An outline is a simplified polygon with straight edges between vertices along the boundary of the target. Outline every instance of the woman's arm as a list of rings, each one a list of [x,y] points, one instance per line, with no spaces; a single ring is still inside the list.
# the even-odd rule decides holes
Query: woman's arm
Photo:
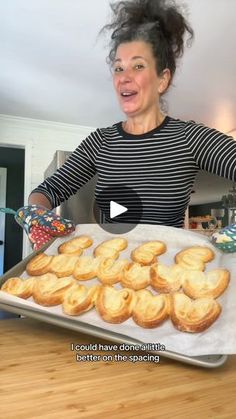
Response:
[[[207,127],[201,124],[197,124],[191,121],[186,124],[186,139],[193,156],[199,168],[201,169],[236,182],[236,140],[232,137],[225,134],[215,129]]]
[[[52,209],[60,205],[64,201],[74,194],[88,181],[96,174],[96,157],[102,141],[102,136],[98,129],[96,131],[90,134],[76,149],[69,157],[66,161],[53,175],[49,177],[36,188],[32,192],[29,198],[29,204],[36,204],[45,206],[47,208]]]
[[[33,192],[29,197],[28,201],[29,205],[33,205],[33,204],[45,206],[44,207],[51,210],[52,208],[52,206],[49,200],[44,194],[36,192]]]

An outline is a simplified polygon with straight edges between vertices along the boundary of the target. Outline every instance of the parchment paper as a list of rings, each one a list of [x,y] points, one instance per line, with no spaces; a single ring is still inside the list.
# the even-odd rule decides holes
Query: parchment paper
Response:
[[[169,265],[174,264],[174,257],[176,253],[185,247],[195,245],[206,245],[214,250],[215,255],[215,259],[211,262],[207,264],[206,272],[217,267],[225,268],[230,271],[231,277],[229,286],[222,296],[218,300],[222,307],[222,313],[216,322],[208,329],[202,333],[195,333],[193,334],[181,332],[175,329],[170,320],[155,329],[144,329],[138,326],[130,319],[121,324],[112,324],[104,322],[99,316],[95,309],[76,317],[64,315],[60,306],[46,308],[34,303],[33,299],[24,300],[0,291],[0,302],[13,304],[16,302],[25,308],[33,308],[40,311],[51,313],[71,319],[73,322],[78,320],[82,322],[137,339],[145,343],[155,344],[159,343],[165,345],[166,350],[190,356],[195,356],[215,354],[236,354],[236,254],[224,254],[212,246],[208,238],[202,235],[184,230],[170,227],[147,225],[139,225],[131,231],[121,236],[127,238],[129,243],[128,248],[120,254],[120,258],[129,258],[131,250],[142,243],[149,240],[161,240],[165,242],[167,246],[167,252],[157,258],[160,262]],[[113,237],[119,236],[105,232],[101,227],[95,224],[86,224],[77,226],[76,230],[70,237],[57,239],[46,251],[47,254],[57,254],[57,248],[62,242],[71,238],[77,235],[86,234],[90,235],[94,241],[93,246],[85,250],[83,255],[90,255],[98,244]],[[100,282],[96,279],[80,282],[86,285],[87,287]],[[115,288],[121,288],[120,284],[115,284]],[[27,277],[26,272],[21,277]],[[150,287],[149,289],[154,293],[156,292]]]

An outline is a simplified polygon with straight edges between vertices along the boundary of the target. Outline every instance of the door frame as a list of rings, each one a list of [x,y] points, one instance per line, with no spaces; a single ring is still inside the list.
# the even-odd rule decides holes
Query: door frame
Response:
[[[0,176],[1,180],[0,185],[0,193],[4,192],[3,202],[2,200],[0,206],[4,205],[5,207],[6,203],[6,199],[7,183],[7,168],[1,167],[0,168]],[[2,225],[3,229],[3,234],[2,238],[0,235],[0,240],[4,241],[0,248],[1,249],[3,249],[2,259],[2,263],[3,271],[0,271],[0,275],[2,275],[4,271],[4,263],[5,245],[5,214],[1,212],[1,216],[3,221]]]
[[[31,164],[32,154],[32,145],[29,140],[21,140],[17,142],[12,141],[0,143],[0,147],[15,148],[22,148],[25,150],[24,173],[24,205],[27,205],[28,201],[28,197],[31,192],[32,184],[32,168]],[[23,235],[22,250],[22,258],[25,258],[28,254],[32,252],[31,246],[27,236],[25,232]]]

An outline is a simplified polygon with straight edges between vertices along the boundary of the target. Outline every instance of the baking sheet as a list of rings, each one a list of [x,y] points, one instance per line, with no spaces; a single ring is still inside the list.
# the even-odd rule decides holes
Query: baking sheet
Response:
[[[165,346],[165,350],[189,356],[197,356],[215,354],[232,354],[236,353],[236,334],[235,330],[236,320],[236,284],[235,280],[236,266],[236,255],[228,254],[223,254],[212,246],[207,238],[201,235],[184,230],[170,227],[145,225],[138,225],[134,230],[120,236],[127,238],[129,243],[128,248],[120,254],[120,258],[129,257],[131,252],[135,247],[148,240],[163,240],[167,245],[167,252],[158,258],[161,263],[170,264],[174,263],[174,258],[175,254],[186,246],[197,245],[206,245],[212,248],[215,254],[215,259],[211,262],[207,264],[206,272],[217,267],[223,267],[229,269],[231,276],[231,280],[228,288],[223,295],[218,300],[222,306],[222,313],[218,320],[208,329],[204,333],[191,334],[181,332],[175,329],[170,320],[155,329],[144,329],[138,326],[130,319],[121,324],[113,324],[107,323],[102,320],[94,309],[77,317],[65,315],[62,311],[61,306],[51,307],[50,308],[42,307],[34,303],[33,299],[23,300],[0,291],[0,302],[7,304],[15,304],[19,305],[23,308],[31,309],[50,314],[52,313],[60,318],[66,318],[73,322],[80,322],[91,325],[112,332],[127,336],[147,344],[155,344],[159,343]],[[114,234],[107,233],[98,225],[85,224],[76,227],[76,231],[69,237],[71,238],[77,235],[86,234],[91,235],[94,241],[93,246],[85,250],[83,254],[88,255],[92,254],[94,248],[104,240],[110,239]],[[69,239],[67,238],[56,239],[46,251],[47,254],[57,254],[57,247],[64,241]],[[90,286],[98,281],[94,279],[87,281],[80,281],[86,285]],[[115,288],[121,288],[120,284],[115,284]],[[21,277],[28,277],[25,273]]]

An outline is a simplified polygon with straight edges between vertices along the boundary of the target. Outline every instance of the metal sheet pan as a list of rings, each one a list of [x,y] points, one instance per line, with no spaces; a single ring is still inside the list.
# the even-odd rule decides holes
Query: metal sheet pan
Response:
[[[2,302],[0,300],[0,309],[31,318],[42,321],[79,332],[121,344],[123,343],[129,345],[138,345],[143,344],[143,342],[118,333],[96,327],[92,325],[81,322],[77,319],[76,320],[65,317],[54,315],[56,314],[45,312],[40,312],[31,308],[23,308],[19,305]],[[207,355],[195,357],[186,356],[186,355],[165,350],[165,351],[150,351],[147,352],[189,364],[207,368],[214,368],[222,366],[226,361],[228,357],[227,355]],[[8,271],[4,275],[0,277],[0,287],[8,278],[22,275],[25,270],[27,263],[36,255],[46,250],[52,242],[50,242],[44,246],[41,250],[34,252]]]

